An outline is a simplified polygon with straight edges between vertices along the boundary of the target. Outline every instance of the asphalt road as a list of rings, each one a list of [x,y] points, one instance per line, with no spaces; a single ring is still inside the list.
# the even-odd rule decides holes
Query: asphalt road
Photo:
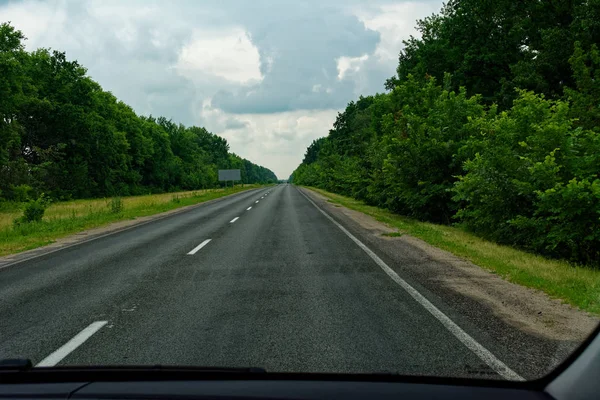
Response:
[[[367,251],[292,185],[279,186],[245,192],[176,215],[14,265],[0,270],[0,358],[26,357],[42,365],[167,364],[236,367],[261,366],[269,371],[314,372],[395,372],[407,374],[495,378],[511,378],[496,362],[505,363],[515,374],[528,375],[513,357],[472,325],[466,327],[436,307],[440,315],[427,308],[427,293],[423,293],[425,303],[403,286]]]

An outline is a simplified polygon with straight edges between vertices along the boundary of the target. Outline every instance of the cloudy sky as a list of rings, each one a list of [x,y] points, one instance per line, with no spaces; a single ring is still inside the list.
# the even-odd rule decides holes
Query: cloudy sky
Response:
[[[67,52],[68,59],[76,59],[87,68],[91,77],[141,114],[162,115],[187,125],[199,125],[227,139],[233,152],[271,169],[281,178],[287,178],[301,161],[305,150],[312,140],[327,134],[338,112],[357,96],[382,92],[384,80],[394,74],[402,40],[414,34],[415,20],[439,11],[442,0],[403,1],[372,0],[360,2],[351,0],[283,1],[244,0],[120,1],[113,0],[85,1],[76,0],[20,1],[0,0],[0,22],[9,21],[25,33],[27,49],[47,47]]]

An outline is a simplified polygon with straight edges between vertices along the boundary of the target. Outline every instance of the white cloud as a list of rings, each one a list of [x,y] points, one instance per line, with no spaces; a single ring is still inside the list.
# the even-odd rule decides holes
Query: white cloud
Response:
[[[272,70],[274,61],[274,57],[272,56],[266,56],[264,59],[264,60],[266,67],[266,73],[270,73]]]
[[[240,28],[218,32],[195,30],[191,41],[182,47],[176,67],[181,74],[189,78],[195,74],[200,73],[221,77],[229,81],[244,84],[260,81],[263,77],[260,71],[260,56],[257,48],[253,45],[247,32]],[[267,60],[267,63],[272,63],[272,60]]]
[[[350,7],[350,12],[368,29],[378,33],[379,39],[373,51],[369,52],[358,57],[352,57],[348,55],[344,55],[336,59],[338,74],[338,81],[352,84],[354,96],[374,94],[383,90],[383,82],[394,74],[398,63],[398,55],[404,46],[402,41],[407,39],[412,35],[416,37],[418,33],[415,28],[417,20],[423,18],[440,9],[442,1],[433,0],[420,2],[412,1],[400,1],[393,4],[363,4]]]
[[[440,10],[441,2],[422,2],[408,1],[395,4],[384,4],[374,8],[358,7],[354,9],[354,13],[357,17],[366,27],[380,33],[380,40],[375,50],[374,55],[379,62],[383,63],[396,65],[398,61],[398,55],[400,51],[404,46],[402,41],[408,39],[411,35],[418,36],[416,28],[416,21]]]
[[[359,57],[348,57],[344,56],[340,57],[336,60],[338,73],[337,79],[342,81],[348,72],[358,72],[365,61],[367,61],[369,57],[367,54],[365,54]]]
[[[300,163],[303,158],[305,150],[312,141],[320,137],[326,136],[336,117],[338,110],[301,110],[268,114],[228,114],[217,108],[212,108],[211,103],[208,99],[203,105],[201,112],[203,125],[209,130],[227,139],[231,148],[235,153],[260,165],[269,166],[279,178],[287,178]],[[233,122],[246,126],[243,130],[227,128]]]
[[[38,48],[49,39],[53,39],[53,26],[56,24],[65,24],[67,19],[67,14],[63,8],[56,7],[49,3],[41,3],[33,1],[28,1],[21,3],[11,2],[1,8],[1,14],[0,22],[10,21],[12,25],[21,30],[29,40],[25,43],[30,50]]]

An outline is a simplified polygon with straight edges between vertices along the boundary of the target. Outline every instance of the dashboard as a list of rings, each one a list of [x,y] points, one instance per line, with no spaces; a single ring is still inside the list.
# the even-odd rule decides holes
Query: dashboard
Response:
[[[276,380],[223,380],[219,381],[158,381],[54,383],[23,385],[0,385],[0,399],[7,399],[139,399],[266,399],[360,399],[484,399],[489,400],[509,398],[515,400],[553,399],[547,393],[537,391],[508,388],[421,384],[388,382],[351,382]]]

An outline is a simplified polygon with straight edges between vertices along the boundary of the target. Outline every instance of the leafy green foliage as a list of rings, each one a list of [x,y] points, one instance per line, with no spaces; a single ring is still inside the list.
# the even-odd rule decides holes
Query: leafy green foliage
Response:
[[[465,173],[455,186],[455,200],[463,202],[463,207],[456,215],[474,230],[503,243],[517,244],[538,252],[593,263],[600,262],[597,250],[600,238],[595,233],[599,227],[600,204],[597,197],[598,171],[597,154],[600,148],[597,134],[577,128],[569,117],[570,112],[568,103],[561,101],[549,101],[530,92],[522,92],[519,98],[508,112],[480,121],[480,145],[483,150],[464,164]]]
[[[10,189],[11,194],[11,198],[13,201],[20,202],[26,202],[31,199],[30,198],[32,190],[32,188],[28,185],[23,184],[21,185],[12,185]]]
[[[480,94],[486,104],[497,103],[501,109],[509,108],[516,97],[515,87],[534,91],[553,99],[562,97],[565,88],[574,86],[569,59],[574,51],[576,42],[580,42],[584,49],[600,41],[600,0],[547,1],[475,0],[449,0],[440,13],[417,21],[417,29],[422,35],[418,38],[412,37],[404,42],[405,48],[400,52],[397,76],[386,81],[386,88],[391,89],[411,74],[419,79],[431,76],[440,81],[446,72],[452,73],[451,89],[457,90],[463,85],[469,95]]]
[[[26,203],[22,216],[14,220],[14,224],[17,226],[26,223],[40,222],[44,215],[45,211],[51,202],[49,198],[43,194],[39,198],[35,200],[31,200]]]
[[[592,44],[588,51],[583,50],[581,43],[576,41],[574,53],[569,59],[571,65],[574,73],[575,88],[565,88],[565,94],[572,104],[571,111],[572,117],[577,119],[577,125],[582,127],[600,132],[600,127],[597,122],[600,121],[600,105],[598,101],[600,97],[600,52],[596,44]]]
[[[600,0],[563,2],[523,2],[475,0],[450,0],[439,13],[417,22],[421,37],[409,39],[400,55],[397,75],[385,83],[388,93],[365,97],[350,103],[338,117],[328,136],[314,141],[308,148],[303,162],[291,176],[293,183],[318,187],[422,220],[445,224],[458,223],[481,236],[542,254],[596,266],[600,264],[600,55],[597,44],[600,40]]]
[[[112,197],[109,203],[109,208],[111,213],[114,214],[119,214],[122,212],[123,208],[123,202],[121,198],[122,197]]]
[[[104,90],[86,74],[86,69],[77,62],[68,60],[64,53],[42,49],[27,53],[23,45],[24,35],[6,22],[0,25],[0,193],[5,200],[22,201],[43,192],[55,199],[64,200],[79,198],[114,196],[218,187],[217,168],[242,168],[242,183],[269,183],[277,180],[273,172],[231,153],[226,140],[200,127],[178,125],[167,119],[139,116],[129,107]],[[22,190],[26,187],[31,189],[26,195]]]

